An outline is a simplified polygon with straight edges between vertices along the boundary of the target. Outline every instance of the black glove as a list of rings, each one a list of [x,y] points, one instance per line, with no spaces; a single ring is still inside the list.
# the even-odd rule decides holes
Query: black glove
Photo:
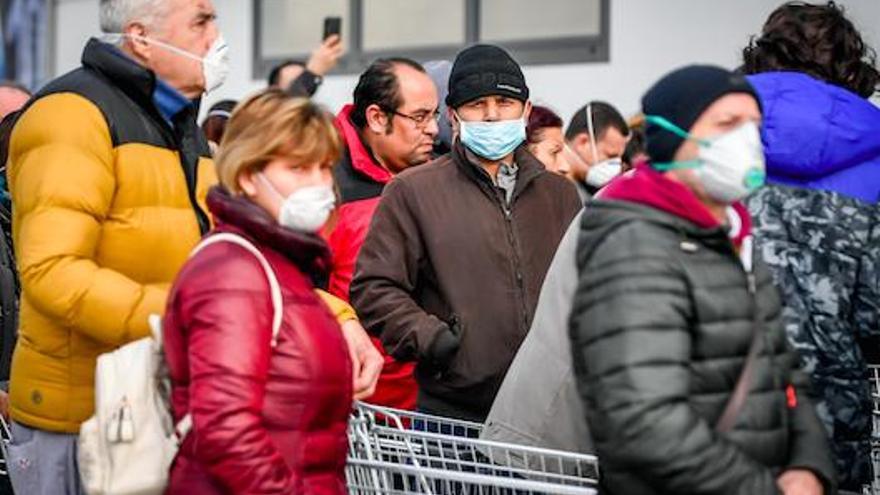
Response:
[[[461,325],[457,317],[453,317],[451,321],[447,324],[447,329],[440,331],[436,336],[429,349],[429,357],[435,367],[439,369],[445,369],[460,347],[462,332]]]

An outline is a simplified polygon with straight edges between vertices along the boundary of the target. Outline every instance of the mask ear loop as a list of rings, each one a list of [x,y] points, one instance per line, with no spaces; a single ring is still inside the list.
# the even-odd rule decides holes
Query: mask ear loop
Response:
[[[596,135],[594,129],[593,119],[592,114],[592,105],[590,102],[585,109],[589,136],[591,140],[590,144],[593,157],[594,161],[593,164],[599,163],[598,157],[598,153],[596,148],[597,144],[596,139]]]
[[[463,143],[463,135],[465,131],[465,125],[463,124],[463,120],[455,109],[452,109],[452,115],[456,118],[450,120],[450,126],[453,127],[453,133],[454,131],[453,139]]]
[[[563,146],[565,151],[567,155],[569,155],[579,162],[584,168],[589,168],[589,166],[580,156],[575,150],[570,147],[568,143],[564,143]]]
[[[655,125],[683,139],[695,141],[698,145],[705,146],[710,146],[709,140],[695,138],[675,124],[662,116],[646,115],[645,118],[648,123]],[[696,169],[702,167],[702,161],[698,159],[685,161],[662,163],[653,163],[652,166],[655,170],[661,171],[667,171],[681,169]]]
[[[210,61],[206,60],[206,57],[200,57],[190,52],[164,42],[156,40],[150,37],[135,34],[119,33],[108,33],[104,35],[104,39],[111,43],[115,40],[119,41],[125,37],[162,47],[176,54],[204,64],[216,65],[216,61]],[[226,45],[225,41],[222,41],[222,45]],[[217,40],[221,40],[219,36]]]
[[[646,121],[674,134],[683,139],[694,141],[703,146],[710,146],[711,142],[705,139],[695,138],[675,124],[671,122],[667,119],[661,116],[649,115],[645,116]]]
[[[282,203],[285,201],[285,198],[279,193],[275,187],[265,176],[262,172],[257,172],[257,177],[278,200]]]

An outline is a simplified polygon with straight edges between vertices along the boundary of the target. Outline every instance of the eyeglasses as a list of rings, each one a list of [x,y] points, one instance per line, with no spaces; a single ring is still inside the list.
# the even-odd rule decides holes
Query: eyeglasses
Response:
[[[440,117],[440,113],[437,109],[432,112],[419,112],[413,115],[404,114],[395,110],[389,110],[389,113],[408,119],[415,123],[416,127],[423,130],[431,121],[438,122]]]

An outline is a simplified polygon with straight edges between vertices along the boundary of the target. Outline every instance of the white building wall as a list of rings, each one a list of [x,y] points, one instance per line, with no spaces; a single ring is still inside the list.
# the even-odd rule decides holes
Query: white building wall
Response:
[[[589,99],[604,99],[619,107],[625,115],[638,111],[640,97],[647,87],[664,73],[676,67],[691,63],[712,63],[732,68],[739,64],[740,51],[751,35],[757,33],[767,16],[782,0],[611,0],[611,20],[610,61],[606,63],[534,66],[526,66],[524,70],[535,102],[548,105],[557,111],[567,120],[576,109]],[[227,84],[206,99],[208,104],[222,98],[239,98],[263,86],[263,80],[252,80],[252,6],[250,0],[213,0],[220,16],[219,25],[230,44],[233,69]],[[55,25],[55,67],[58,74],[78,66],[82,47],[89,36],[98,33],[97,8],[99,0],[59,0]],[[880,50],[880,0],[841,0],[849,14],[870,45]],[[357,76],[330,76],[315,97],[335,111],[350,99]]]

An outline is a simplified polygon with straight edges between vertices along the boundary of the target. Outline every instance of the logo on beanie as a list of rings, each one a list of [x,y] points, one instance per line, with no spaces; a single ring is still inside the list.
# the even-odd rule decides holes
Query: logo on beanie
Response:
[[[522,93],[522,89],[506,84],[500,83],[496,85],[496,89],[501,89],[511,91],[520,94]]]

